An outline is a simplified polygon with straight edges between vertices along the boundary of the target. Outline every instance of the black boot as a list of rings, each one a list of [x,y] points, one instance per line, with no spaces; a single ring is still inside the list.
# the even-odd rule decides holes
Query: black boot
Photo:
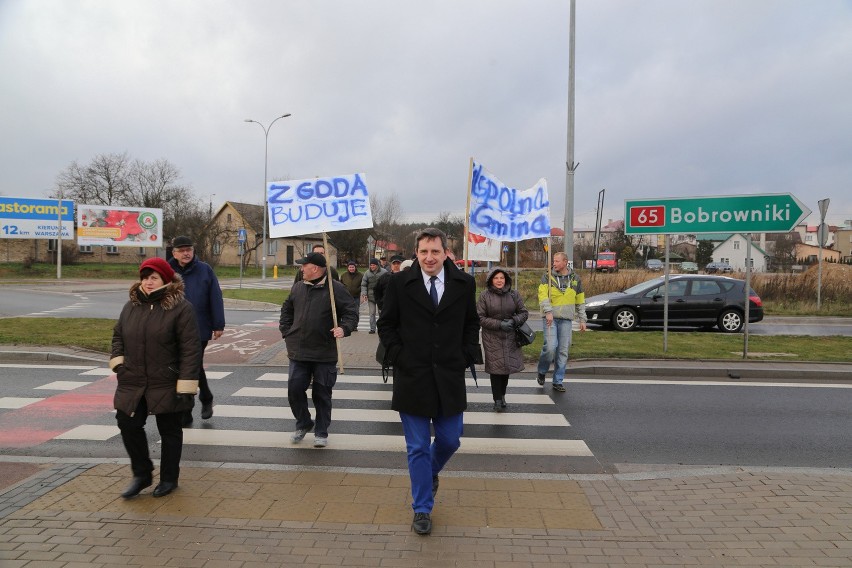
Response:
[[[136,496],[144,489],[152,485],[152,477],[134,477],[130,484],[121,495],[123,498],[128,499]]]

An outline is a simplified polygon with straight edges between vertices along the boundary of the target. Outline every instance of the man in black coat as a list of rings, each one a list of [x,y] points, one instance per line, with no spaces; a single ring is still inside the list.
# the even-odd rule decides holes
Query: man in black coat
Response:
[[[343,284],[328,277],[325,256],[313,252],[296,262],[302,266],[303,279],[293,285],[289,296],[282,305],[279,328],[285,341],[289,359],[288,400],[292,412],[296,420],[296,428],[290,439],[292,443],[300,443],[307,433],[315,428],[314,446],[320,448],[326,447],[328,443],[328,429],[331,421],[332,391],[337,379],[337,339],[347,336],[358,327],[358,306]],[[307,401],[307,390],[312,383],[312,400],[316,411],[316,421],[312,421]],[[338,319],[336,327],[334,322],[328,285],[333,285],[335,307]]]
[[[463,412],[466,408],[465,368],[482,361],[479,343],[479,322],[475,302],[476,285],[473,277],[455,268],[448,259],[446,235],[438,229],[427,228],[416,237],[417,260],[409,270],[392,275],[385,292],[383,309],[378,324],[379,337],[386,350],[388,363],[393,366],[393,389],[392,408],[399,412],[406,440],[414,515],[413,528],[419,535],[430,534],[432,526],[431,515],[440,471],[459,447],[463,426]],[[430,426],[434,426],[435,440],[431,440]]]

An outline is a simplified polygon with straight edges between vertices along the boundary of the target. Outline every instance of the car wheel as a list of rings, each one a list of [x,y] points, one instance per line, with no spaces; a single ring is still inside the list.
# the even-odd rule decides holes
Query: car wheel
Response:
[[[635,328],[638,322],[638,317],[636,312],[630,308],[620,308],[612,315],[612,322],[615,329],[619,331],[629,331]]]
[[[729,333],[736,333],[740,332],[743,326],[743,315],[738,310],[732,309],[725,309],[720,315],[718,319],[718,326],[721,331]]]

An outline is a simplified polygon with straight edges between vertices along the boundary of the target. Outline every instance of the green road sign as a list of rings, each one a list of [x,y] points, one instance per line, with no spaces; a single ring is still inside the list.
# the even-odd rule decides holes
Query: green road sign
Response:
[[[812,212],[791,194],[757,194],[748,195],[688,198],[662,198],[625,201],[625,234],[689,234],[712,233],[778,233],[789,232]]]

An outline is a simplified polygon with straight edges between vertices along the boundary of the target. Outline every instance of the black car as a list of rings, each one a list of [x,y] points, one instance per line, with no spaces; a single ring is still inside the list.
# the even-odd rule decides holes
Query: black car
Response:
[[[668,321],[671,326],[694,326],[710,328],[717,325],[721,331],[733,333],[740,332],[744,323],[745,281],[722,276],[686,275],[674,275],[669,278],[669,300]],[[664,314],[664,278],[660,277],[642,283],[622,291],[592,296],[586,300],[587,323],[611,326],[620,331],[632,330],[637,326],[659,326],[663,324]],[[753,290],[749,290],[749,323],[760,322],[763,318],[762,301]]]

